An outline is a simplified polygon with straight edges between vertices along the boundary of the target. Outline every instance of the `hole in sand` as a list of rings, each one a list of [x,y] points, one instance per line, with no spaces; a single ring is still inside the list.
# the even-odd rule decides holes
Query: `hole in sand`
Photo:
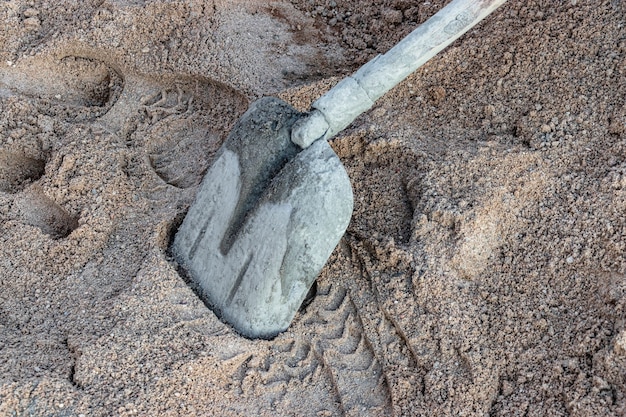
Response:
[[[18,66],[6,68],[0,68],[0,92],[5,96],[20,94],[36,99],[36,104],[42,112],[51,116],[60,116],[69,121],[83,121],[92,120],[106,113],[118,99],[123,88],[123,78],[112,68],[101,61],[80,57],[68,56],[59,60],[49,57],[28,57],[20,61]]]
[[[420,159],[415,153],[396,142],[385,139],[374,140],[363,136],[361,132],[352,136],[340,137],[333,142],[333,146],[340,157],[352,181],[355,195],[355,205],[350,230],[367,234],[375,233],[392,238],[397,242],[404,244],[409,241],[411,234],[411,224],[414,212],[409,184],[409,179],[417,177],[420,166]]]
[[[16,199],[15,206],[19,214],[21,220],[25,223],[39,228],[43,233],[47,234],[56,239],[67,237],[72,231],[78,227],[78,220],[58,204],[48,197],[41,190],[31,190],[21,195]]]
[[[30,157],[20,152],[15,152],[4,150],[0,150],[0,191],[12,193],[15,193],[25,188],[29,183],[38,179],[44,174],[45,168],[45,161],[42,159]]]

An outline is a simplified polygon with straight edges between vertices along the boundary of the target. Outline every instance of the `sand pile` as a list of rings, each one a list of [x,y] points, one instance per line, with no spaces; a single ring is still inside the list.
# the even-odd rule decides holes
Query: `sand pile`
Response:
[[[224,324],[195,295],[168,256],[169,239],[193,199],[199,183],[234,121],[256,97],[276,94],[302,110],[343,76],[387,49],[446,3],[399,0],[188,1],[8,1],[0,3],[0,320],[0,415],[104,416],[113,415],[237,415],[626,416],[626,6],[621,2],[546,2],[513,0],[400,85],[331,143],[350,175],[356,197],[351,226],[319,277],[316,298],[298,314],[291,328],[272,341],[246,340]]]

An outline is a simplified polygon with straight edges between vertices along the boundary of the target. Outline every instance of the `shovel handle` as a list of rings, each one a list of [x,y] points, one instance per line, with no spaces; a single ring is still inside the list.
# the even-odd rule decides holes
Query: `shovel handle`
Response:
[[[454,0],[412,32],[386,53],[378,56],[367,63],[351,76],[345,78],[323,96],[314,102],[310,113],[294,125],[291,136],[293,142],[304,148],[319,139],[329,139],[350,125],[355,118],[372,107],[374,102],[435,55],[478,23],[507,0]]]

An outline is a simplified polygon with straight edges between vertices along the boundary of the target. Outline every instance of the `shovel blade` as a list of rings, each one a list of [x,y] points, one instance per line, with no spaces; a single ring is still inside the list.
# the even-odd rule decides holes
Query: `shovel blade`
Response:
[[[196,198],[175,237],[172,249],[174,256],[188,274],[205,302],[224,320],[245,336],[252,338],[270,338],[287,329],[311,286],[347,228],[353,208],[353,193],[348,176],[341,162],[326,141],[319,141],[302,151],[290,141],[291,126],[302,116],[287,104],[277,99],[267,98],[255,102],[238,122],[220,150],[217,158],[205,177]]]

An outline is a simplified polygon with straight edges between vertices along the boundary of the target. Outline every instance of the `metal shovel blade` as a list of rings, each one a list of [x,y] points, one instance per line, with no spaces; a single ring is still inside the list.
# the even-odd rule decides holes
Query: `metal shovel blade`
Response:
[[[302,115],[286,103],[272,97],[256,101],[237,123],[220,150],[216,159],[206,175],[195,200],[176,234],[172,249],[175,258],[186,271],[204,299],[221,318],[245,336],[252,338],[272,338],[288,327],[314,281],[348,226],[353,208],[353,193],[348,176],[341,162],[326,141],[318,141],[303,151],[290,140],[291,127]]]

